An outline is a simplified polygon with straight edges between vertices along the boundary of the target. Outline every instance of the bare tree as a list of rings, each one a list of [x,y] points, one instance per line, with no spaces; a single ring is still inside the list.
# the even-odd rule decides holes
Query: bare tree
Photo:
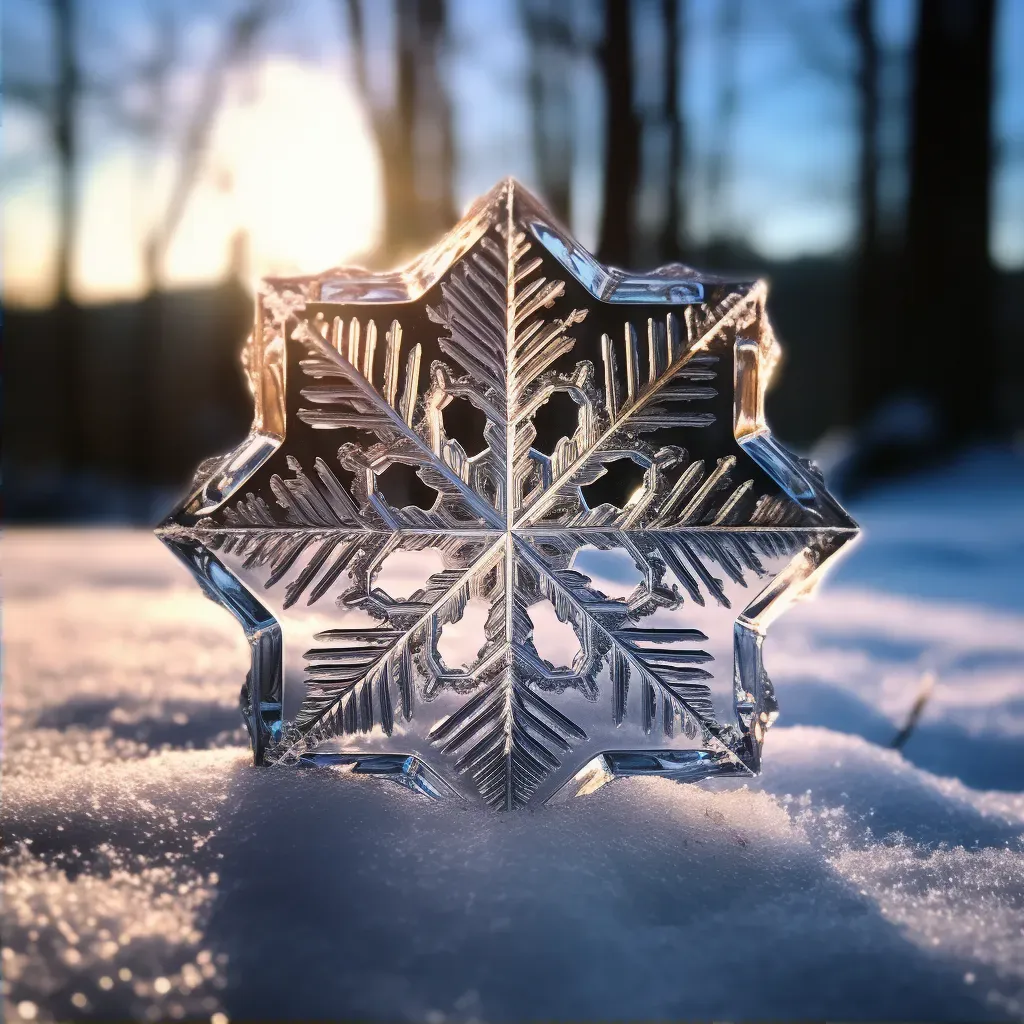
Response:
[[[76,474],[82,467],[85,455],[81,385],[81,319],[72,295],[72,280],[78,229],[79,120],[83,81],[78,56],[78,8],[76,0],[49,0],[53,39],[53,85],[34,77],[7,76],[4,85],[6,96],[26,104],[42,117],[48,128],[57,170],[57,230],[54,283],[54,309],[51,324],[60,354],[57,365],[60,406],[58,411],[61,439],[60,445],[66,474]]]
[[[659,257],[664,261],[674,260],[679,257],[682,239],[686,234],[686,134],[683,107],[680,98],[685,47],[685,18],[681,13],[685,14],[685,0],[661,0],[661,16],[664,36],[665,62],[664,118],[667,132],[667,162],[668,176],[665,214],[658,242]]]
[[[886,262],[890,255],[884,248],[880,227],[880,79],[881,49],[875,29],[876,0],[846,0],[843,23],[830,11],[815,20],[811,6],[785,3],[777,8],[798,48],[802,66],[839,95],[851,97],[856,154],[853,177],[852,202],[855,224],[852,255],[850,330],[843,356],[849,369],[848,403],[839,416],[853,423],[865,419],[877,405],[888,378],[879,371],[896,332],[886,305]],[[843,44],[843,36],[852,43],[853,59]],[[896,286],[890,279],[887,286],[890,293]]]
[[[20,74],[5,68],[4,99],[23,104],[44,121],[56,164],[57,176],[57,237],[55,250],[54,301],[57,307],[67,307],[71,302],[71,284],[78,223],[77,184],[80,154],[79,117],[84,85],[78,54],[79,10],[77,0],[48,0],[52,37],[53,75]]]
[[[88,84],[90,97],[114,128],[131,138],[153,161],[164,146],[173,152],[175,172],[166,202],[145,233],[142,244],[146,292],[161,291],[167,253],[204,167],[211,132],[224,99],[231,72],[247,63],[265,26],[281,6],[281,0],[249,0],[237,6],[223,26],[220,42],[201,75],[199,88],[192,107],[183,113],[172,108],[170,80],[181,60],[180,39],[184,28],[180,8],[171,0],[165,0],[153,7],[153,47],[144,59],[116,69],[105,79],[92,79]],[[174,137],[177,122],[184,121],[184,128]]]
[[[368,45],[363,4],[358,0],[341,0],[350,46],[354,82],[368,116],[381,155],[384,197],[384,228],[378,254],[382,261],[395,262],[437,238],[438,231],[450,226],[455,217],[453,190],[454,168],[454,141],[450,100],[441,71],[447,34],[447,6],[445,0],[401,0],[393,7],[396,20],[394,100],[384,104],[371,87],[368,71]]]
[[[575,112],[573,98],[573,74],[577,45],[572,6],[552,0],[520,0],[519,11],[529,46],[529,66],[527,80],[527,92],[530,104],[533,150],[538,181],[546,202],[564,223],[572,223],[572,183],[575,158]]]
[[[857,227],[854,251],[854,270],[850,356],[853,369],[851,413],[855,421],[867,417],[878,403],[884,384],[884,375],[878,372],[892,338],[888,328],[890,319],[881,315],[882,254],[879,237],[879,48],[874,26],[874,0],[850,0],[849,22],[857,53],[855,80],[857,131],[856,205]]]
[[[416,84],[416,127],[422,130],[415,132],[417,173],[417,192],[421,208],[421,223],[428,242],[451,227],[458,216],[454,199],[455,151],[451,101],[443,76],[446,59],[447,35],[447,0],[418,0],[416,30],[417,39]]]
[[[874,0],[852,0],[850,7],[850,19],[858,54],[856,78],[858,136],[857,177],[858,248],[861,253],[872,254],[877,251],[879,227],[878,173],[879,165],[879,49],[874,27]]]
[[[230,71],[249,56],[261,31],[275,10],[275,0],[253,0],[235,12],[225,27],[220,46],[208,64],[194,105],[181,138],[174,179],[166,205],[144,242],[144,260],[146,279],[151,290],[160,290],[167,251],[179,226],[201,171],[215,120],[221,105]],[[173,50],[159,54],[149,75],[158,117],[165,98],[166,76],[173,59]],[[173,33],[164,34],[165,46],[173,47]]]
[[[261,32],[276,9],[277,0],[251,0],[235,10],[224,27],[219,46],[211,57],[178,143],[174,175],[166,204],[143,241],[143,257],[147,294],[141,310],[140,344],[136,346],[133,388],[136,403],[133,415],[134,427],[129,440],[129,462],[134,480],[143,484],[153,483],[169,457],[163,447],[169,440],[160,426],[173,420],[173,415],[166,407],[169,399],[159,377],[166,359],[166,308],[163,285],[167,254],[201,174],[207,155],[211,132],[224,97],[230,72],[250,56]],[[168,114],[166,110],[167,80],[175,59],[173,16],[165,10],[160,26],[163,30],[152,60],[143,69],[143,80],[150,90],[149,117],[137,123],[145,140],[154,143],[167,131]],[[231,243],[232,262],[237,264],[238,234]]]
[[[706,184],[707,206],[711,216],[711,239],[719,241],[730,241],[733,228],[731,216],[727,213],[725,195],[735,133],[735,126],[738,110],[738,87],[737,76],[739,39],[742,13],[740,0],[720,0],[717,6],[716,39],[718,78],[716,84],[716,95],[713,139],[707,163]]]
[[[989,251],[990,197],[993,156],[992,119],[995,0],[919,0],[917,41],[914,49],[907,243],[910,278],[906,294],[908,307],[903,344],[892,351],[884,369],[894,375],[893,386],[925,394],[935,406],[947,444],[991,429],[994,425],[997,370],[994,339],[992,274]]]
[[[79,141],[77,132],[81,82],[76,46],[77,12],[74,0],[52,0],[52,8],[57,74],[52,106],[53,137],[58,169],[58,227],[56,261],[56,329],[62,353],[62,392],[63,448],[66,470],[72,474],[80,472],[85,460],[84,425],[84,404],[81,392],[82,341],[80,315],[70,293],[78,226],[77,192],[78,184]]]
[[[75,0],[51,0],[55,39],[57,79],[53,100],[52,120],[54,141],[58,167],[58,232],[56,286],[57,304],[62,307],[70,302],[70,286],[77,229],[77,208],[76,199],[78,158],[77,107],[80,97],[81,77],[77,57],[75,39],[77,14]]]
[[[637,193],[641,166],[641,125],[634,103],[634,37],[630,6],[627,0],[606,0],[603,37],[598,54],[605,87],[605,147],[603,196],[599,232],[598,255],[607,262],[629,265],[633,259],[636,230]]]

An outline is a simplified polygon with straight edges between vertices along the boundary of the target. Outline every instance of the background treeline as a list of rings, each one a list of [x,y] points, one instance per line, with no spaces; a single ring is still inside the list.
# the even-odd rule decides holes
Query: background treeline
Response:
[[[1019,431],[1024,423],[1024,271],[997,270],[992,259],[993,184],[996,172],[1022,160],[1021,139],[998,138],[995,126],[998,0],[916,0],[911,44],[894,51],[879,38],[880,0],[773,2],[772,15],[800,57],[780,82],[753,82],[743,73],[743,48],[757,30],[751,0],[499,0],[511,13],[524,71],[508,84],[528,110],[534,186],[564,222],[578,224],[582,205],[592,210],[597,254],[605,262],[636,267],[678,260],[703,268],[759,274],[772,282],[771,310],[788,355],[769,409],[778,434],[805,449],[827,436],[850,488],[948,453],[958,446]],[[248,427],[249,406],[236,359],[251,313],[243,279],[245,236],[238,234],[225,281],[186,291],[166,287],[165,258],[198,179],[228,75],[270,50],[295,6],[273,0],[226,3],[217,8],[219,43],[175,138],[176,168],[165,206],[140,241],[145,284],[138,300],[87,306],[76,301],[72,278],[83,156],[94,122],[81,116],[86,99],[142,141],[166,131],[166,94],[187,40],[188,5],[148,3],[161,41],[144,64],[96,82],[87,72],[88,22],[99,8],[86,0],[20,0],[45,9],[50,35],[43,53],[25,47],[6,57],[5,101],[32,111],[44,127],[56,173],[56,250],[52,306],[39,311],[8,305],[5,328],[5,465],[8,517],[148,519],[202,457],[231,446]],[[370,265],[393,265],[434,240],[457,218],[462,147],[449,64],[462,45],[459,5],[448,0],[327,0],[344,55],[341,72],[359,97],[380,157],[384,219]],[[853,212],[852,242],[824,255],[774,260],[757,251],[730,195],[768,154],[751,148],[741,129],[743,108],[760,87],[834,93],[847,113],[852,161],[845,183],[815,182]],[[713,74],[695,84],[686,62],[701,49],[714,51]],[[689,113],[697,100],[714,119],[696,146]],[[601,139],[599,167],[579,139],[596,131]],[[373,80],[384,50],[390,82],[384,91]]]

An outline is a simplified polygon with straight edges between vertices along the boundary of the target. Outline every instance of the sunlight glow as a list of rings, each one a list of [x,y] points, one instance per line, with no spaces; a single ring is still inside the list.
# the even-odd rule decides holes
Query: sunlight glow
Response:
[[[40,175],[38,179],[27,183],[23,188],[6,190],[3,199],[3,255],[4,301],[29,306],[44,306],[53,299],[54,254],[57,236],[56,209],[51,197],[54,191],[48,175]]]
[[[232,179],[236,221],[250,234],[253,275],[317,272],[339,264],[371,248],[377,238],[382,212],[379,158],[361,109],[340,75],[276,58],[265,63],[256,78],[253,103],[226,109],[218,127],[214,151]],[[173,257],[173,273],[185,274],[188,266],[189,233],[183,230]]]
[[[247,238],[247,265],[242,268],[253,281],[263,275],[313,273],[346,262],[371,249],[377,239],[382,213],[379,156],[361,108],[339,73],[303,65],[291,59],[269,58],[231,87],[215,123],[203,166],[166,255],[162,283],[166,288],[220,281],[229,268],[233,238],[241,231]],[[112,143],[84,165],[72,287],[81,302],[137,298],[145,288],[142,253],[149,227],[162,218],[177,168],[177,154],[170,150],[150,159],[127,143]],[[4,297],[15,304],[42,305],[52,300],[56,245],[55,184],[52,162],[46,161],[44,171],[6,190],[4,222]]]

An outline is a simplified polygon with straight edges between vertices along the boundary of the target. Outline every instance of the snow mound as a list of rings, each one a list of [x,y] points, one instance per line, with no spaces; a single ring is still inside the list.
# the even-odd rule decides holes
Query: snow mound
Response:
[[[765,653],[782,705],[780,724],[768,737],[764,775],[757,780],[684,786],[658,779],[628,779],[558,807],[498,817],[428,800],[385,781],[321,770],[254,770],[248,764],[233,705],[248,657],[240,632],[148,535],[124,531],[13,532],[5,539],[6,657],[4,988],[7,1020],[322,1018],[352,1017],[438,1021],[626,1017],[974,1020],[1024,1016],[1024,606],[992,599],[982,580],[963,582],[955,602],[908,585],[875,590],[856,562],[874,559],[871,535],[898,537],[906,503],[866,519],[869,537],[815,603],[803,605],[773,627]],[[932,689],[919,723],[902,752],[890,749],[927,675]],[[955,546],[964,518],[953,505],[927,543]],[[1020,546],[1005,538],[1004,559],[1024,571]],[[926,480],[912,494],[942,491]]]

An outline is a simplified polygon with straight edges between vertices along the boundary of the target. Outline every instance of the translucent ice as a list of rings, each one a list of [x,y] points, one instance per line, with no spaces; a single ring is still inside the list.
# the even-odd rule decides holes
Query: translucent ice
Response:
[[[522,187],[508,181],[483,198],[439,245],[402,272],[378,275],[352,270],[265,282],[245,360],[257,406],[253,432],[236,452],[203,463],[191,493],[159,531],[211,595],[239,618],[249,640],[252,664],[240,701],[257,762],[335,764],[394,777],[422,791],[508,809],[594,789],[616,775],[657,773],[686,778],[757,773],[764,735],[778,711],[760,653],[765,629],[857,532],[854,523],[827,493],[814,467],[781,449],[764,425],[763,393],[778,350],[764,311],[765,285],[708,279],[678,264],[641,276],[598,265]]]

